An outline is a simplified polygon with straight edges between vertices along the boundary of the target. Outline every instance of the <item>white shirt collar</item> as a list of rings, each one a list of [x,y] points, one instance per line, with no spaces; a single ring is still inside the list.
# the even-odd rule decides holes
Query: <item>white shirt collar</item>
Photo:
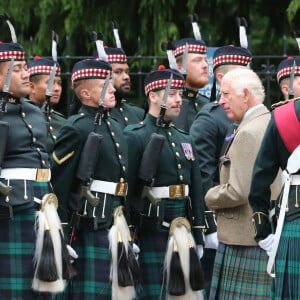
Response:
[[[257,105],[256,105],[247,110],[244,115],[242,119],[242,121],[246,119],[252,112],[259,108],[264,106],[263,104],[259,104]]]

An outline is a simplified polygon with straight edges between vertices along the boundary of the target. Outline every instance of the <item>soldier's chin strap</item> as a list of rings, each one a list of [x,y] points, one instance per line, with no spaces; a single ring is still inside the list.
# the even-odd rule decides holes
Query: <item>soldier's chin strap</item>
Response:
[[[284,181],[284,189],[282,199],[279,216],[275,233],[274,238],[273,246],[270,254],[267,266],[267,272],[271,277],[275,277],[275,272],[272,272],[275,261],[276,255],[278,248],[285,217],[285,213],[288,201],[290,186],[293,185],[300,184],[300,181],[299,175],[294,175],[300,168],[300,144],[293,152],[289,158],[287,164],[286,170],[283,171]]]
[[[171,72],[171,74],[166,87],[162,101],[161,106],[159,117],[158,116],[156,124],[158,128],[157,132],[158,131],[160,127],[164,127],[164,119],[165,113],[167,109],[166,104],[169,93],[171,86],[173,78],[173,74]]]

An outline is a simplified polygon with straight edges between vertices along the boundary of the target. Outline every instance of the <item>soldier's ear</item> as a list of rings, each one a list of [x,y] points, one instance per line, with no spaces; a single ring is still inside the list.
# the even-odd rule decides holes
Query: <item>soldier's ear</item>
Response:
[[[224,75],[223,73],[217,73],[215,76],[215,77],[219,84],[220,84],[222,79]]]
[[[82,89],[80,92],[80,97],[82,100],[89,99],[90,98],[90,94],[88,90],[86,89]]]
[[[285,99],[288,99],[288,92],[289,88],[287,84],[286,86],[285,84],[281,86],[281,91],[284,96]]]
[[[35,86],[34,82],[31,82],[30,80],[30,85],[31,93],[35,91]]]

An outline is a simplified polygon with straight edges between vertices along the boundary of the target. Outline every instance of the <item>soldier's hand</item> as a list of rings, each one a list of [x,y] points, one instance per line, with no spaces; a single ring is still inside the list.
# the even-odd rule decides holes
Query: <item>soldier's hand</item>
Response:
[[[202,258],[204,250],[203,251],[203,246],[201,245],[197,245],[197,252],[200,259]]]
[[[270,256],[270,255],[272,248],[274,240],[274,234],[270,234],[269,236],[268,234],[268,237],[258,242],[259,246],[264,250],[265,250],[268,256]]]
[[[70,245],[66,245],[68,252],[72,259],[71,258],[71,263],[73,263],[75,259],[79,258],[78,257],[77,253],[76,252]]]
[[[207,235],[205,235],[205,248],[216,249],[218,249],[219,241],[218,242],[217,232],[212,233]]]
[[[137,261],[139,256],[140,250],[140,249],[138,245],[134,243],[132,244],[132,248],[136,258]]]

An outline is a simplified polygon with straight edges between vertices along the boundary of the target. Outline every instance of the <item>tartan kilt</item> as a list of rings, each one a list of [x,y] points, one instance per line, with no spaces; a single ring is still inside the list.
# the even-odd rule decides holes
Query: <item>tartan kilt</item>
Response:
[[[257,299],[270,299],[271,291],[271,279],[266,270],[268,258],[266,252],[259,247],[247,246],[236,246],[220,243],[216,255],[213,274],[210,295],[210,300],[221,299]]]
[[[96,231],[80,230],[77,237],[75,249],[78,255],[78,259],[75,260],[74,265],[79,274],[72,280],[70,291],[71,295],[71,299],[76,300],[76,299],[81,300],[86,299],[90,300],[99,299],[111,299],[111,283],[109,277],[110,273],[111,255],[109,250],[108,229],[101,229]]]
[[[19,212],[16,212],[13,219],[8,221],[4,220],[0,221],[0,252],[0,300],[13,300],[51,299],[55,299],[49,294],[43,293],[43,294],[34,292],[31,287],[34,273],[33,264],[33,260],[35,248],[35,237],[34,226],[36,209],[30,209]]]
[[[275,272],[276,276],[273,282],[272,299],[300,299],[300,257],[299,253],[300,245],[300,218],[298,218],[289,222],[285,222],[283,228],[276,256],[275,265]]]
[[[49,183],[47,182],[33,182],[32,184],[34,192],[34,196],[40,199],[42,199],[45,194],[50,193],[49,188]]]
[[[138,239],[140,248],[139,261],[141,272],[141,286],[137,291],[138,299],[149,300],[158,299],[161,295],[163,300],[165,295],[165,291],[166,277],[164,280],[164,261],[166,252],[169,233],[169,228],[162,227],[158,229],[138,231]],[[165,215],[164,220],[170,223],[175,218],[181,216],[185,216],[185,200],[163,200],[165,203]]]

